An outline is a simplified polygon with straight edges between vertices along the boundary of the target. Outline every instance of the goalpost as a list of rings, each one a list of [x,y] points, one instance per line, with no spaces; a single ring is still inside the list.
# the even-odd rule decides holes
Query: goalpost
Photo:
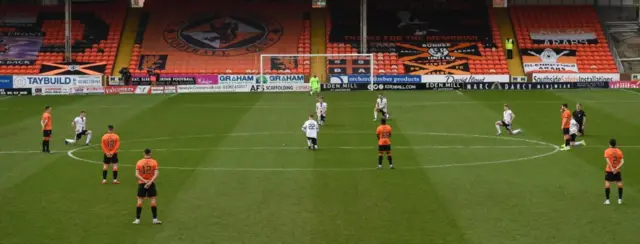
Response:
[[[313,74],[313,65],[320,62],[325,64],[326,69],[317,75],[320,77],[327,77],[325,83],[330,83],[330,77],[353,75],[367,75],[371,86],[371,90],[373,90],[374,78],[374,70],[375,64],[374,54],[367,54],[260,54],[260,69],[259,73],[260,77],[264,77],[266,71],[278,70],[283,72],[272,73],[275,75],[292,74],[304,74],[305,76]],[[349,66],[354,69],[363,68],[368,68],[368,73],[354,73],[349,70]],[[332,74],[327,70],[333,67],[339,67],[344,71]],[[293,72],[292,69],[303,69],[307,64],[309,68],[309,73],[299,72]],[[265,64],[265,60],[270,61]],[[286,66],[291,64],[293,67]],[[282,65],[279,64],[286,63]]]

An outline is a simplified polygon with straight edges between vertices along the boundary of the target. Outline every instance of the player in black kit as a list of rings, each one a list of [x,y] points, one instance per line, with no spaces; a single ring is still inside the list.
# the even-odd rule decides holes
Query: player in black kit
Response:
[[[574,111],[572,116],[574,120],[578,123],[578,134],[579,136],[583,136],[584,134],[584,130],[586,123],[587,118],[586,114],[583,109],[582,111],[582,106],[579,102],[576,106],[576,110]]]

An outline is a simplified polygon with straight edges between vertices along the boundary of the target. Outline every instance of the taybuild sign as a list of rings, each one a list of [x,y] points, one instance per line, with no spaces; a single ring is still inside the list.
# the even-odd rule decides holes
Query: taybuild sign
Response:
[[[254,84],[289,83],[305,83],[305,75],[291,74],[293,75],[262,75],[264,76],[256,75],[218,75],[218,84]]]
[[[538,74],[533,74],[532,78],[534,82],[609,82],[616,81],[620,80],[620,74],[614,73],[583,73],[571,74],[569,73],[565,74],[561,74],[543,73]]]
[[[374,77],[374,83],[418,83],[422,82],[421,76],[417,75],[378,75]],[[371,75],[338,75],[336,76],[330,76],[329,83],[371,83]]]
[[[24,88],[47,87],[61,87],[84,86],[102,86],[102,76],[91,76],[77,75],[75,76],[14,76],[13,81],[13,86],[17,88]]]
[[[426,83],[437,82],[435,83],[442,82],[457,82],[461,83],[472,82],[510,82],[510,75],[422,75],[421,80]]]

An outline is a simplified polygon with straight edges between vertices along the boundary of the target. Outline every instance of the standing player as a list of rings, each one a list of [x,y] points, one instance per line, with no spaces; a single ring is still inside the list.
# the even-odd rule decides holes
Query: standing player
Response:
[[[580,141],[576,141],[579,131],[579,124],[573,119],[571,120],[570,129],[570,145],[571,147],[575,146],[584,145],[586,146],[586,142],[584,140]]]
[[[381,118],[381,125],[377,127],[376,132],[377,137],[378,141],[378,169],[382,168],[383,154],[386,153],[389,164],[389,168],[392,169],[394,168],[392,160],[391,145],[391,134],[392,130],[390,126],[385,122],[387,122],[385,118]]]
[[[86,115],[85,111],[81,111],[79,116],[75,118],[72,122],[72,126],[74,130],[75,134],[75,138],[73,139],[65,139],[65,145],[70,144],[74,144],[79,140],[81,139],[83,135],[86,135],[87,137],[85,144],[85,145],[89,145],[92,135],[92,131],[88,130],[86,125],[87,123]]]
[[[104,153],[102,179],[102,184],[106,184],[107,173],[108,167],[111,163],[112,168],[113,178],[113,184],[119,184],[118,177],[118,150],[120,146],[120,140],[119,135],[115,134],[113,125],[108,125],[108,133],[103,136],[101,142],[102,148]]]
[[[582,111],[582,106],[579,102],[576,106],[576,110],[573,113],[573,118],[578,124],[578,133],[576,133],[580,136],[583,136],[584,134],[584,128],[586,124],[587,116],[583,109]]]
[[[610,204],[609,195],[610,197],[610,192],[611,182],[615,182],[617,184],[618,192],[618,204],[622,204],[623,189],[623,185],[622,180],[620,169],[624,163],[624,157],[622,151],[616,147],[617,143],[616,140],[612,138],[609,142],[609,148],[605,150],[604,155],[607,163],[605,173],[605,193],[606,199],[604,203],[606,205]]]
[[[374,112],[374,120],[372,121],[377,121],[378,112],[379,113],[381,113],[384,119],[389,119],[390,116],[389,115],[387,109],[387,101],[386,97],[384,97],[382,93],[379,93],[376,102]]]
[[[323,97],[319,97],[318,100],[318,102],[316,104],[316,112],[319,119],[319,123],[320,125],[324,125],[326,118],[327,107],[327,103],[325,102]]]
[[[310,114],[308,120],[304,123],[302,127],[302,131],[305,132],[307,140],[308,145],[308,149],[317,150],[318,148],[317,142],[317,138],[319,130],[319,126],[317,122],[314,119],[314,118],[313,114]]]
[[[568,108],[568,104],[564,103],[566,104],[562,104],[561,109],[561,117],[562,121],[561,124],[561,128],[565,142],[563,146],[562,144],[560,151],[561,150],[565,151],[570,149],[570,124],[572,115],[570,110]]]
[[[508,131],[510,135],[514,135],[520,133],[521,129],[512,130],[512,125],[514,118],[515,120],[515,115],[510,109],[508,104],[504,104],[503,120],[502,121],[498,121],[494,124],[497,130],[497,135],[501,135],[501,131],[500,126],[504,126],[507,131]]]
[[[136,218],[133,224],[140,224],[140,218],[142,210],[142,206],[145,198],[149,198],[151,202],[151,208],[153,220],[153,224],[162,224],[162,222],[157,219],[157,204],[156,200],[157,192],[155,182],[159,174],[158,163],[151,156],[151,150],[147,148],[144,151],[144,158],[140,160],[136,163],[136,177],[138,180],[138,187],[136,211]]]
[[[42,116],[41,121],[42,130],[43,134],[42,147],[42,152],[47,153],[51,153],[50,148],[50,141],[52,134],[52,121],[51,110],[51,106],[45,106],[45,111]]]
[[[316,74],[315,73],[311,79],[310,77],[310,86],[311,90],[310,91],[310,95],[314,95],[314,92],[316,95],[320,93],[320,82]]]

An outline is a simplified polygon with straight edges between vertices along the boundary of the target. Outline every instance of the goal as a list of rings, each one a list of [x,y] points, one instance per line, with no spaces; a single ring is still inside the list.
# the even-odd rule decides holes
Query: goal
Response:
[[[327,83],[332,81],[331,77],[357,76],[362,79],[366,79],[370,84],[374,84],[374,72],[375,62],[373,54],[260,54],[259,71],[260,78],[266,75],[282,75],[293,74],[309,76],[317,73],[321,81]],[[349,82],[344,79],[338,79],[344,82]]]

